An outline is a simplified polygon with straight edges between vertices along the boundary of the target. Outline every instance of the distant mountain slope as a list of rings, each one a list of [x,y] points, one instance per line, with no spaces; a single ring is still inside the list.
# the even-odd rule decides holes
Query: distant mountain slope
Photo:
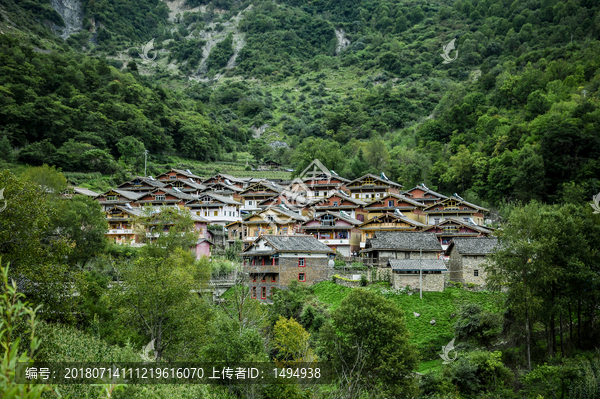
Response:
[[[232,151],[249,151],[259,158],[280,160],[299,169],[316,156],[345,177],[356,177],[366,172],[383,172],[407,186],[423,182],[446,193],[459,192],[468,199],[496,203],[505,200],[584,198],[600,190],[597,178],[600,166],[598,107],[600,16],[597,2],[587,0],[510,2],[502,0],[415,2],[290,0],[278,2],[194,1],[89,0],[83,3],[83,31],[70,36],[63,45],[48,27],[61,22],[48,3],[3,1],[1,29],[21,42],[4,41],[0,100],[7,104],[0,124],[11,148],[20,149],[19,160],[30,162],[63,162],[59,158],[29,157],[30,149],[52,145],[58,150],[70,140],[107,151],[110,160],[123,156],[117,145],[123,137],[133,136],[154,152],[173,152],[199,159],[217,159]],[[139,59],[142,45],[153,38],[158,57],[151,63]],[[107,64],[117,67],[98,81],[85,65],[93,65],[96,72]],[[51,51],[52,55],[32,54],[27,44]],[[452,62],[444,63],[443,48],[455,38],[454,47],[445,54]],[[81,52],[107,61],[101,62],[80,56]],[[81,115],[95,115],[88,125]]]

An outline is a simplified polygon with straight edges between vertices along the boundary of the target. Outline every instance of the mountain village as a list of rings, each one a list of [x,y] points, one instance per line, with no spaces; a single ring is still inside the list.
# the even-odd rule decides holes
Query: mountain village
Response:
[[[197,176],[189,170],[172,169],[157,176],[137,177],[101,194],[75,187],[73,192],[95,198],[103,207],[109,227],[106,237],[119,245],[143,246],[140,234],[152,235],[151,226],[136,226],[145,210],[172,206],[193,219],[198,238],[194,251],[196,257],[209,256],[216,247],[222,250],[238,241],[242,242],[243,270],[247,275],[253,298],[268,300],[274,287],[282,288],[294,281],[312,284],[337,276],[340,284],[358,286],[361,275],[351,274],[344,278],[334,267],[334,259],[359,267],[370,281],[385,279],[396,289],[408,287],[425,291],[442,291],[452,281],[479,287],[485,284],[484,261],[497,244],[493,229],[485,224],[488,209],[466,201],[458,195],[447,196],[430,189],[423,184],[408,189],[382,175],[367,174],[350,182],[327,168],[318,160],[314,160],[298,178],[290,181],[249,177],[236,177],[222,173],[207,177]]]

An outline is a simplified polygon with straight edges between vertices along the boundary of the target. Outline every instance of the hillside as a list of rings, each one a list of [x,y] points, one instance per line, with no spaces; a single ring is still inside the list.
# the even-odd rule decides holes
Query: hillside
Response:
[[[468,200],[492,206],[516,200],[581,201],[599,191],[600,139],[598,92],[600,85],[600,16],[598,4],[591,0],[508,2],[490,0],[472,1],[266,1],[106,1],[102,2],[69,0],[65,9],[40,0],[23,1],[3,0],[1,8],[0,155],[7,163],[54,164],[69,172],[98,172],[121,179],[143,170],[143,151],[149,150],[149,174],[160,172],[183,156],[188,164],[235,160],[243,152],[251,153],[255,163],[272,158],[298,171],[316,157],[344,177],[355,178],[366,172],[383,173],[409,188],[421,182],[444,193],[458,192]],[[448,54],[457,60],[444,64],[440,52],[454,38],[456,50]],[[154,48],[148,54],[154,61],[139,59],[142,45],[153,39]]]

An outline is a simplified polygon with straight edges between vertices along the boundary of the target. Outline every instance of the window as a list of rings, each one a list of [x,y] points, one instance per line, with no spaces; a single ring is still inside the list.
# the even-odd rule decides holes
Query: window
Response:
[[[475,269],[474,272],[474,276],[477,277],[479,276],[479,273],[477,269]]]
[[[333,206],[337,207],[338,205],[338,201],[333,201]]]
[[[156,200],[159,201],[164,201],[165,199],[165,195],[156,195]]]
[[[299,273],[299,275],[298,280],[302,282],[305,282],[306,280],[306,274],[304,273]]]
[[[405,252],[405,259],[410,259],[410,252]]]
[[[435,208],[435,211],[439,211],[439,208]]]
[[[469,208],[467,207],[463,207],[463,210],[469,210]]]
[[[261,299],[266,299],[266,287],[262,286],[264,287],[261,287]]]
[[[176,175],[170,175],[169,178],[171,180],[175,180],[176,179]]]
[[[276,275],[272,275],[271,280],[272,282],[276,282]]]
[[[218,216],[218,211],[214,211],[214,216]]]
[[[463,218],[465,222],[469,222],[469,218]]]
[[[253,282],[256,282],[256,275],[253,275]]]
[[[256,292],[257,294],[256,290],[256,287],[252,287],[252,298],[256,298]]]
[[[434,224],[437,224],[435,225],[439,224],[440,219],[438,218],[434,218]]]
[[[388,207],[393,207],[394,205],[394,201],[392,200],[388,200]]]
[[[112,195],[108,196],[107,195],[107,200],[110,201],[116,201],[118,200],[118,196]]]
[[[253,201],[249,200],[251,201],[248,201],[248,205],[251,206],[253,205]]]
[[[263,274],[261,281],[264,282],[266,282],[266,275]]]
[[[359,194],[355,194],[355,198],[358,199],[359,198]]]
[[[306,266],[305,259],[306,258],[299,258],[298,261],[298,266],[300,267],[304,267]]]
[[[335,219],[333,215],[323,215],[321,219],[321,225],[324,226],[334,226],[335,224]]]
[[[378,193],[377,192],[376,197],[380,197],[380,194]]]

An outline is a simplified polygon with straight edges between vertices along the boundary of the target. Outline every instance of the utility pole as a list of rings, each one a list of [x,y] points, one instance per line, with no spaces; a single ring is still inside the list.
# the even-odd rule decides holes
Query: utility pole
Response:
[[[144,173],[144,177],[147,177],[147,158],[148,150],[145,150],[144,154],[145,156],[145,164]]]
[[[420,276],[419,280],[420,286],[420,299],[422,299],[422,291],[423,293],[422,284],[422,249],[420,249]]]

